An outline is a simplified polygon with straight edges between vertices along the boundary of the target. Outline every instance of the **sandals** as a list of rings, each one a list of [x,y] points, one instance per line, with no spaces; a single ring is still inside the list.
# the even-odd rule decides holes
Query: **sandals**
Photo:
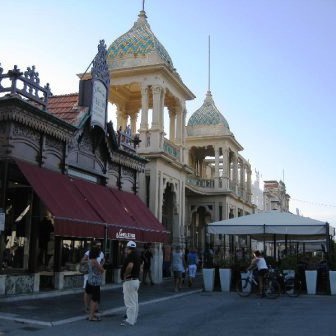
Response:
[[[100,317],[96,316],[91,319],[89,317],[88,321],[95,322],[100,322],[102,319]]]

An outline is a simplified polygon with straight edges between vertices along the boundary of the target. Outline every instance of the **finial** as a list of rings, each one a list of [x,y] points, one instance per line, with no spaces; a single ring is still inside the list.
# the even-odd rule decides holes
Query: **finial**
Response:
[[[142,11],[144,11],[145,1],[146,0],[143,0],[142,3]]]

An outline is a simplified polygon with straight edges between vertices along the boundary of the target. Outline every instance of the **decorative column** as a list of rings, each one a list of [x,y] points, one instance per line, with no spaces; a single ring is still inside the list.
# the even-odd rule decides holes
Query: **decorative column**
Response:
[[[137,133],[137,131],[136,127],[138,115],[137,111],[130,113],[131,130],[132,137],[133,136]]]
[[[228,190],[229,188],[229,149],[227,148],[222,148],[223,160],[223,171],[222,182],[222,186],[224,190]]]
[[[216,189],[219,188],[219,177],[220,179],[219,172],[219,152],[220,148],[217,146],[215,146],[215,177],[214,175],[215,179],[215,187]]]
[[[183,136],[182,132],[184,128],[183,121],[183,112],[181,104],[178,104],[176,107],[176,144],[181,145]]]
[[[117,105],[117,109],[116,113],[117,117],[117,130],[121,127],[122,131],[123,129],[124,131],[127,125],[127,119],[126,115],[125,108],[119,105]]]
[[[176,124],[176,111],[174,107],[169,107],[168,111],[169,115],[169,137],[170,141],[175,142],[175,134],[176,128],[175,130]]]
[[[184,100],[181,104],[182,104],[182,126],[181,124],[182,129],[181,131],[182,135],[181,144],[182,144],[181,149],[181,163],[186,164],[188,164],[188,156],[189,152],[185,145],[186,143],[186,139],[187,135],[186,130],[186,119],[187,113],[186,104]]]
[[[161,88],[160,101],[159,119],[160,130],[163,132],[164,130],[164,107],[165,93],[165,89]]]
[[[141,115],[140,130],[140,134],[141,132],[142,131],[147,131],[148,129],[148,88],[147,86],[143,86],[141,89]]]
[[[234,190],[233,190],[235,194],[237,194],[238,182],[238,155],[235,153],[234,152],[232,156],[233,164],[233,186]]]
[[[244,163],[241,159],[240,164],[240,196],[243,197],[244,197],[245,181],[245,170]]]
[[[160,102],[162,88],[160,86],[156,85],[152,87],[153,99],[153,109],[152,122],[151,129],[154,130],[159,130],[160,128],[160,119],[161,110],[160,112],[161,106],[161,100]]]
[[[251,173],[252,175],[251,167],[248,165],[246,166],[247,170],[247,183],[246,181],[247,185],[246,187],[247,191],[246,199],[249,203],[251,200],[252,193],[251,188]]]

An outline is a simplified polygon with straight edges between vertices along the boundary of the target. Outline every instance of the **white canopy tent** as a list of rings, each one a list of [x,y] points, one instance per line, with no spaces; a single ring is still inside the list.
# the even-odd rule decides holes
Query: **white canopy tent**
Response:
[[[335,228],[329,226],[329,224],[324,222],[309,218],[296,215],[286,212],[271,211],[269,212],[263,212],[211,223],[207,227],[208,233],[213,234],[242,235],[249,235],[253,238],[259,240],[271,239],[276,236],[279,239],[313,240],[324,240],[326,241],[331,237],[335,236]]]

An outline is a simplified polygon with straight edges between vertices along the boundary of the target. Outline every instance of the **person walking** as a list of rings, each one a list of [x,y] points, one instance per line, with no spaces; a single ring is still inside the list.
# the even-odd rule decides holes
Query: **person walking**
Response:
[[[187,255],[188,274],[189,279],[188,280],[188,286],[191,287],[194,279],[195,279],[197,270],[198,258],[198,256],[196,251],[193,247]]]
[[[182,273],[185,272],[185,261],[183,253],[180,248],[180,246],[176,246],[173,252],[172,253],[172,269],[174,276],[174,282],[175,292],[178,292],[182,287]]]
[[[144,250],[142,253],[143,267],[143,283],[144,285],[148,284],[146,283],[147,275],[148,277],[151,285],[154,285],[151,274],[151,260],[153,256],[153,255],[150,249],[150,245],[145,243]]]
[[[97,260],[99,256],[100,252],[100,248],[96,245],[91,248],[89,253],[88,268],[88,277],[85,290],[90,297],[90,305],[88,321],[101,321],[101,318],[96,315],[97,308],[100,301],[100,287],[102,284],[102,274],[104,273],[104,269],[102,265]]]
[[[83,288],[84,290],[83,298],[84,302],[84,311],[88,313],[89,313],[90,309],[90,302],[91,298],[90,297],[87,293],[85,289],[86,289],[86,286],[88,278],[88,274],[84,274]],[[104,254],[101,250],[101,242],[97,240],[96,240],[92,242],[92,244],[91,249],[96,246],[98,247],[100,252],[97,258],[97,260],[102,266],[104,263],[104,258],[105,258]],[[90,250],[89,248],[84,255],[81,261],[82,262],[88,261],[89,260],[89,256]]]
[[[142,263],[140,258],[137,254],[136,249],[136,243],[133,241],[129,241],[127,244],[127,255],[121,269],[121,280],[123,280],[123,289],[124,303],[126,307],[126,319],[121,322],[122,326],[134,325],[137,321],[139,307],[138,302],[138,291],[140,283],[139,279],[140,269]]]

